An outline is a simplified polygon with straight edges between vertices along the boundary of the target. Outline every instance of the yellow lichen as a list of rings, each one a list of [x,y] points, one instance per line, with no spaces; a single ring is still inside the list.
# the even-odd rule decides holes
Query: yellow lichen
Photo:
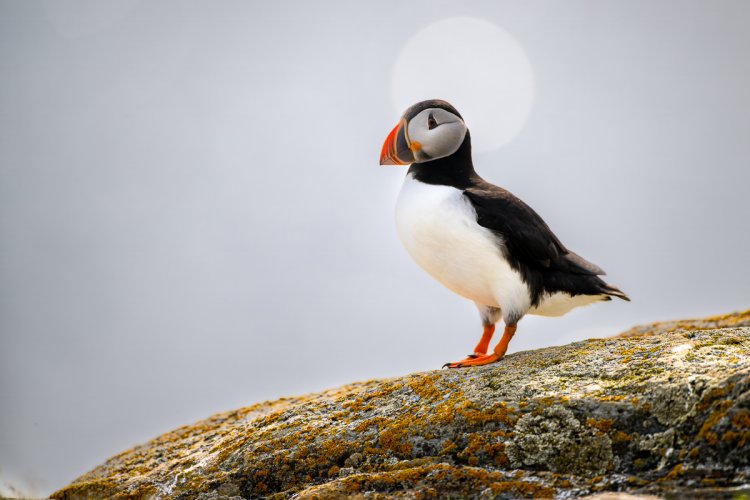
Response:
[[[685,473],[683,464],[679,463],[662,479],[665,481],[671,481],[679,478]]]
[[[733,404],[731,400],[723,400],[723,401],[716,403],[712,412],[704,422],[698,433],[698,438],[704,438],[712,444],[716,442],[717,438],[715,434],[709,431],[722,420],[721,419],[725,416],[727,411]]]
[[[602,419],[598,420],[590,417],[586,421],[586,426],[593,427],[604,433],[609,432],[612,427],[613,422],[612,419]]]
[[[731,420],[732,426],[742,429],[750,428],[750,413],[744,409],[740,410],[734,414]]]

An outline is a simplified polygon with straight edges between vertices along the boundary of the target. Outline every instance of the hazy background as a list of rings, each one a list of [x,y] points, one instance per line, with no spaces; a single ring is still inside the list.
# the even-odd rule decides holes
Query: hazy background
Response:
[[[608,270],[609,278],[634,298],[580,309],[561,319],[525,318],[509,350],[513,351],[607,335],[640,322],[724,312],[749,306],[750,5],[747,1],[389,2],[158,2],[152,1],[0,1],[0,475],[5,485],[37,496],[54,490],[121,450],[214,412],[354,381],[436,368],[469,352],[481,330],[474,306],[432,281],[407,256],[396,236],[392,210],[405,169],[378,167],[380,145],[399,117],[402,95],[421,95],[422,84],[393,71],[414,34],[437,22],[464,16],[492,24],[515,40],[531,66],[532,103],[512,142],[474,155],[479,172],[532,204],[568,246]],[[471,102],[477,135],[503,128],[504,114],[480,115],[476,99],[494,99],[492,85],[474,92],[479,77],[466,78],[455,60],[432,70],[465,90],[446,97],[458,107]],[[486,60],[488,51],[465,42],[460,30],[444,36],[477,70],[503,82],[502,60]],[[439,63],[440,56],[425,55],[399,65],[409,68]]]

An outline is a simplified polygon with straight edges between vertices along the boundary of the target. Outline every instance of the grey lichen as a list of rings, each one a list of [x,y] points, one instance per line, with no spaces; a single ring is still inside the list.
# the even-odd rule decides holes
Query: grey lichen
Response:
[[[512,466],[519,469],[543,467],[555,472],[564,472],[589,476],[605,473],[612,465],[613,455],[610,437],[596,430],[583,426],[571,411],[562,406],[557,405],[544,409],[540,415],[526,414],[520,418],[514,429],[515,437],[507,443],[505,449]]]

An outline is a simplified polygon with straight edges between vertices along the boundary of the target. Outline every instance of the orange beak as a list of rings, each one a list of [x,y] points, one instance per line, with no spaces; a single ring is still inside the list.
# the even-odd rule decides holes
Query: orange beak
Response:
[[[406,135],[406,124],[404,119],[401,120],[388,135],[381,149],[380,161],[380,165],[406,165],[414,162],[415,158]]]

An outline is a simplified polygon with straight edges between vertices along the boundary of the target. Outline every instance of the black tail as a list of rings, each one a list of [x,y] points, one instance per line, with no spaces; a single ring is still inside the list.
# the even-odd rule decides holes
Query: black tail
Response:
[[[609,297],[616,297],[629,302],[630,298],[623,292],[616,287],[608,284],[602,280],[597,276],[606,274],[601,268],[592,263],[587,261],[572,251],[564,255],[564,260],[570,273],[587,275],[594,275],[588,281],[596,287],[599,293],[607,295],[607,301],[612,299]]]
[[[604,286],[601,287],[602,293],[606,294],[609,297],[616,297],[626,301],[630,301],[630,298],[623,292],[616,287],[605,283]]]

